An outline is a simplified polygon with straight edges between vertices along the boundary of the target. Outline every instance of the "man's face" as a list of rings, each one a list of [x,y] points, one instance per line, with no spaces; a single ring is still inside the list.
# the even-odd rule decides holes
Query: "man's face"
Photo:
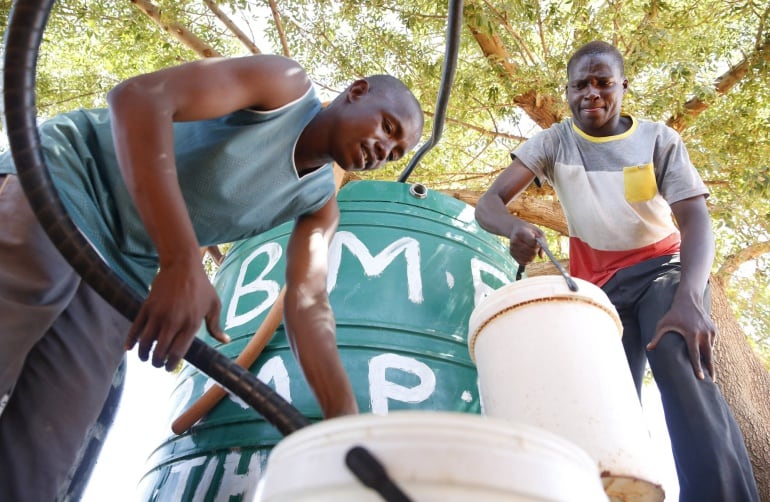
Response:
[[[569,80],[566,89],[567,100],[575,123],[581,130],[592,136],[611,136],[621,133],[618,129],[622,100],[627,88],[628,82],[620,72],[618,66],[609,54],[591,54],[580,57],[574,61],[568,76]]]
[[[411,100],[395,98],[393,93],[374,93],[365,91],[360,93],[354,92],[335,135],[340,139],[335,149],[335,160],[343,169],[351,171],[372,170],[379,168],[386,162],[397,160],[418,144],[422,130],[422,111]]]

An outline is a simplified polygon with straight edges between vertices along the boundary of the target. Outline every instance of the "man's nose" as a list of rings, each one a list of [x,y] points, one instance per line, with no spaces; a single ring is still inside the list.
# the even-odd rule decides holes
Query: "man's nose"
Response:
[[[390,153],[394,146],[394,142],[388,138],[383,139],[379,140],[375,143],[375,154],[378,160],[385,160],[389,157]]]

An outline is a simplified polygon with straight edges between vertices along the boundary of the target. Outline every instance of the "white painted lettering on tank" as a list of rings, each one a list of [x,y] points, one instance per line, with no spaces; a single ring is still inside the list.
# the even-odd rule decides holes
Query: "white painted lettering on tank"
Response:
[[[208,457],[204,471],[195,487],[192,497],[176,499],[173,500],[188,500],[191,502],[205,502],[207,499],[207,495],[214,480],[215,473],[217,469],[218,463],[216,457]],[[188,483],[188,479],[184,479],[180,481],[183,486]]]
[[[183,500],[185,493],[186,480],[188,479],[191,472],[194,468],[204,464],[206,457],[198,457],[187,460],[180,463],[176,463],[171,465],[167,479],[163,483],[164,486],[168,486],[173,489],[173,493],[169,494],[168,500]],[[160,496],[159,500],[165,498]]]
[[[242,263],[232,296],[228,308],[225,329],[230,329],[244,324],[257,317],[274,303],[278,296],[281,286],[277,281],[263,279],[277,264],[282,254],[282,248],[278,243],[270,242],[261,246],[251,253]],[[239,300],[245,296],[256,292],[263,292],[268,295],[259,305],[242,314],[237,314]],[[250,265],[260,254],[266,254],[268,258],[268,264],[260,273],[257,278],[245,284],[245,278]]]
[[[153,494],[158,500],[185,500],[189,502],[204,502],[210,500],[230,500],[234,497],[240,500],[253,500],[256,493],[258,482],[262,474],[262,466],[268,453],[264,451],[247,452],[235,450],[227,453],[223,460],[219,455],[193,457],[170,466],[168,475]],[[244,455],[250,455],[245,471],[242,467]],[[202,465],[204,470],[199,477],[193,474],[195,470],[200,470]]]
[[[260,367],[256,377],[268,386],[272,380],[274,390],[283,398],[288,402],[292,403],[289,374],[282,357],[278,355],[271,358]],[[230,400],[231,400],[243,409],[251,409],[251,406],[247,404],[241,399],[226,389]],[[206,390],[216,383],[212,380],[208,380],[206,384]]]
[[[257,378],[268,385],[272,380],[276,392],[288,402],[292,402],[289,373],[281,356],[274,356],[264,363],[257,374]]]
[[[390,353],[386,353],[373,357],[369,362],[369,371],[368,375],[371,407],[374,414],[386,415],[388,411],[388,399],[409,403],[419,403],[429,398],[436,389],[436,380],[435,375],[429,366],[415,359]],[[407,387],[388,381],[386,373],[388,369],[398,370],[416,375],[421,382],[413,387]]]
[[[242,496],[238,499],[248,501],[254,499],[258,482],[261,476],[260,457],[258,453],[251,456],[247,469],[245,473],[238,473],[238,468],[243,454],[239,452],[231,452],[226,457],[224,461],[224,470],[217,493],[215,500],[231,500],[231,497],[235,497]]]
[[[501,286],[492,287],[485,283],[482,278],[482,272],[488,273],[501,281],[503,285],[511,282],[506,275],[497,268],[473,256],[470,261],[472,279],[474,290],[474,306],[476,306],[489,294]]]
[[[420,245],[418,240],[408,237],[403,237],[393,242],[374,257],[367,248],[358,238],[355,234],[347,231],[338,231],[333,238],[329,251],[329,269],[327,279],[327,290],[330,294],[336,285],[342,254],[343,246],[347,247],[353,255],[357,257],[368,277],[375,277],[380,275],[393,261],[402,251],[406,261],[406,275],[409,301],[418,304],[423,303],[423,293],[420,264]],[[346,273],[351,273],[349,268]]]

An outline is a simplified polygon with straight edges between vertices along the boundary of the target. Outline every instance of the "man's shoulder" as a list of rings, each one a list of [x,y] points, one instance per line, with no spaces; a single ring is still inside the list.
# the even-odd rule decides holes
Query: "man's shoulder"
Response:
[[[571,118],[567,118],[535,133],[527,142],[530,143],[547,143],[551,144],[560,142],[568,138],[572,133],[572,123]]]
[[[637,129],[643,133],[666,137],[678,137],[679,135],[677,131],[663,122],[654,120],[633,117],[637,124]]]
[[[558,122],[553,123],[552,125],[542,131],[543,133],[554,134],[563,134],[567,133],[572,130],[573,126],[572,127],[573,122],[571,117],[567,117]]]

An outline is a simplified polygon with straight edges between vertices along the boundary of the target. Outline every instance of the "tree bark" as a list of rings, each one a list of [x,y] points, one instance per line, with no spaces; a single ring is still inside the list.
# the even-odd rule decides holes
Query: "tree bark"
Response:
[[[281,43],[283,55],[287,57],[291,57],[291,52],[289,48],[288,43],[278,7],[275,0],[268,0],[268,1],[279,36]]]
[[[552,229],[562,235],[568,235],[568,229],[562,207],[551,190],[531,187],[508,204],[509,211],[514,215],[536,225]],[[482,192],[467,190],[445,190],[441,192],[475,207]]]
[[[180,24],[175,22],[165,22],[162,18],[160,9],[149,0],[128,0],[151,19],[160,27],[184,45],[192,50],[201,57],[212,57],[221,56],[221,54],[213,48],[197,37],[186,28]]]
[[[770,501],[770,373],[764,367],[747,342],[746,337],[736,319],[725,293],[724,285],[720,279],[712,277],[711,284],[712,308],[712,317],[718,329],[718,334],[715,347],[717,382],[743,433],[745,442],[750,455],[761,499],[766,502]]]
[[[206,5],[212,12],[245,47],[253,54],[261,54],[260,50],[250,37],[243,32],[232,20],[225,12],[220,9],[214,0],[203,0]]]
[[[466,15],[465,22],[484,55],[491,65],[501,76],[504,80],[516,78],[517,65],[513,61],[499,36],[486,33],[483,28],[476,25],[476,19],[472,16]],[[544,129],[563,119],[563,115],[559,113],[556,105],[557,101],[553,96],[540,94],[534,91],[530,91],[514,98],[515,103],[523,109],[532,120]]]

